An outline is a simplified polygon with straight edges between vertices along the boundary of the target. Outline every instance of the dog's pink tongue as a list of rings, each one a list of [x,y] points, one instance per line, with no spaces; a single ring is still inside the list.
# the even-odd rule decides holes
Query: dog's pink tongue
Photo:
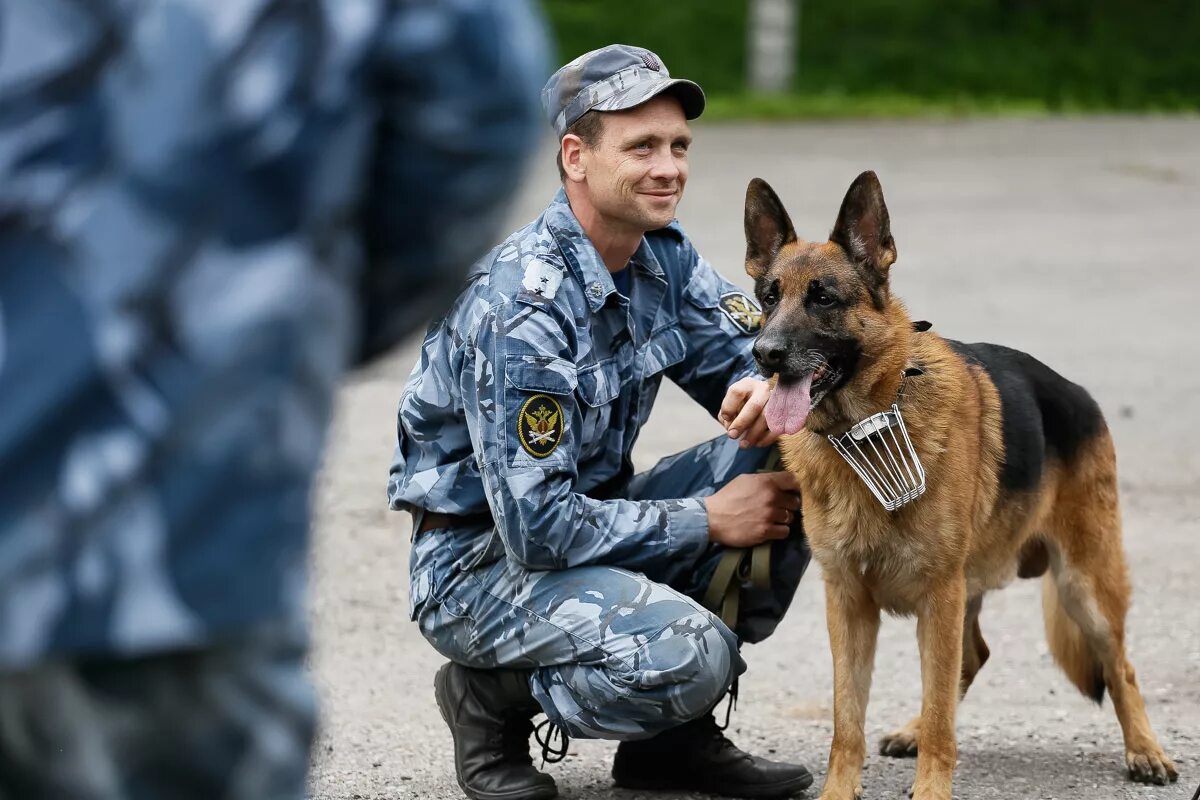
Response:
[[[787,384],[778,382],[772,391],[764,411],[770,430],[774,433],[785,435],[795,434],[802,429],[810,410],[812,374],[810,373],[797,382]]]

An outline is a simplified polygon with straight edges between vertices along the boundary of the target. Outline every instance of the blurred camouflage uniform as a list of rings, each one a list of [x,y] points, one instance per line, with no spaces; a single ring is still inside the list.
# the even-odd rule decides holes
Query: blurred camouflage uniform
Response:
[[[437,301],[458,291],[462,272],[494,239],[500,211],[535,140],[536,92],[543,75],[544,33],[526,3],[500,0],[389,3],[382,0],[5,0],[0,15],[0,399],[0,798],[301,797],[314,710],[303,671],[309,495],[336,382],[344,369],[393,345]]]
[[[646,235],[631,260],[631,298],[622,296],[560,191],[542,215],[480,260],[469,276],[470,284],[448,315],[431,327],[400,404],[397,448],[388,491],[392,508],[457,515],[463,523],[418,535],[411,553],[411,611],[426,637],[444,656],[471,667],[535,667],[531,690],[550,719],[574,736],[629,739],[650,736],[708,711],[743,669],[738,640],[758,641],[771,633],[787,606],[809,559],[798,523],[791,538],[774,543],[771,590],[746,591],[736,634],[697,603],[724,548],[708,541],[707,513],[701,498],[765,462],[766,449],[743,450],[725,435],[661,462],[647,474],[633,475],[631,453],[665,375],[715,416],[730,384],[757,372],[750,349],[761,318],[755,302],[701,259],[677,223]]]

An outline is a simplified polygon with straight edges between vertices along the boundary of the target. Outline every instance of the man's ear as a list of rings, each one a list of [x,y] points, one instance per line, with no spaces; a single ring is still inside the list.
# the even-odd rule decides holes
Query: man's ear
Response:
[[[586,172],[584,162],[585,143],[577,134],[569,133],[564,135],[560,143],[560,157],[566,179],[575,182],[580,182],[584,179]]]
[[[888,269],[896,260],[897,251],[890,229],[890,219],[878,178],[873,171],[866,171],[859,175],[851,185],[844,199],[836,222],[830,236],[830,241],[841,246],[853,262],[866,269],[878,285],[887,281]]]
[[[744,224],[747,243],[745,266],[747,273],[756,280],[764,275],[780,250],[784,245],[797,241],[797,237],[789,217],[777,195],[765,181],[755,177],[749,183],[746,194]]]

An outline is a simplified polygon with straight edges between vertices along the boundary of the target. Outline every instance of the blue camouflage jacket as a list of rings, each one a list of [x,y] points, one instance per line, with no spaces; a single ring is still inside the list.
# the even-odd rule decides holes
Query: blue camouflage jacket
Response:
[[[476,565],[503,554],[534,571],[603,563],[659,574],[666,560],[685,570],[708,546],[706,509],[700,499],[632,501],[620,497],[633,472],[631,453],[665,375],[716,416],[729,384],[757,373],[750,349],[762,316],[756,303],[699,256],[677,222],[646,235],[631,261],[631,298],[623,297],[570,209],[562,189],[538,219],[512,235],[477,264],[453,310],[431,326],[398,408],[398,441],[389,484],[390,507],[467,515],[490,512],[495,524],[477,535],[445,537],[446,546],[457,551],[438,560],[466,559]]]
[[[494,242],[501,214],[541,125],[538,92],[546,73],[544,30],[528,3],[513,0],[138,0],[6,0],[0,4],[0,668],[26,666],[51,656],[132,654],[199,645],[266,626],[303,626],[310,492],[336,381],[345,366],[378,353],[425,319],[431,296],[456,292],[469,265]]]

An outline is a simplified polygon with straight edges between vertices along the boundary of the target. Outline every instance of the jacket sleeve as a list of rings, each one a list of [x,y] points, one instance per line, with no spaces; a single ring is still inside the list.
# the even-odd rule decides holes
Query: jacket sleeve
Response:
[[[512,195],[542,127],[538,95],[547,72],[547,43],[541,18],[526,0],[417,0],[394,5],[380,33],[366,72],[377,107],[373,151],[362,216],[367,262],[359,292],[363,310],[358,363],[371,359],[443,311],[462,287],[464,274],[471,263],[495,243]]]
[[[658,580],[669,580],[690,570],[708,544],[707,511],[701,499],[638,501],[593,499],[575,491],[581,446],[578,435],[583,414],[575,395],[577,373],[567,329],[557,318],[554,308],[531,306],[518,300],[491,308],[467,339],[460,385],[472,445],[479,456],[485,493],[509,557],[531,570],[559,569],[591,564],[608,564],[640,571]]]
[[[688,349],[686,358],[668,372],[668,376],[715,418],[729,386],[744,377],[760,377],[751,349],[762,322],[761,309],[753,297],[723,277],[699,255],[686,237],[680,244],[680,256],[690,268],[690,275],[684,287],[679,313],[682,330]]]

